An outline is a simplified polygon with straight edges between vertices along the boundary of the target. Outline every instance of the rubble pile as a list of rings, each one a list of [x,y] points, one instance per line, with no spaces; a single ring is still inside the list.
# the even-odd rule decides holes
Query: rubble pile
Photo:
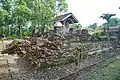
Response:
[[[10,54],[8,55],[16,54],[26,62],[27,62],[27,64],[33,68],[37,68],[36,69],[44,66],[43,65],[43,64],[48,65],[52,65],[52,63],[54,59],[57,55],[59,55],[60,50],[61,52],[60,48],[61,50],[61,45],[63,44],[62,42],[55,40],[57,41],[51,41],[47,39],[43,39],[39,37],[31,37],[33,38],[29,38],[29,40],[15,40],[10,44],[8,45],[7,50],[6,48],[3,52],[2,50],[2,54]]]

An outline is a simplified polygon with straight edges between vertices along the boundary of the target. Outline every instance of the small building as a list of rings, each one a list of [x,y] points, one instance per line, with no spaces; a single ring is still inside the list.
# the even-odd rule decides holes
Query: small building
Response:
[[[53,19],[53,22],[56,24],[60,22],[62,25],[63,26],[55,26],[55,30],[58,30],[54,32],[58,32],[67,33],[69,32],[70,26],[68,25],[80,22],[76,19],[76,17],[71,13],[67,13],[62,15],[56,17],[56,18]],[[58,31],[59,30],[61,31]]]
[[[109,29],[109,32],[115,32],[120,30],[120,26],[112,26],[114,27],[105,28],[105,32],[107,33]]]
[[[120,26],[112,26],[114,27],[105,28],[105,32],[106,36],[109,32],[110,36],[114,36],[119,37],[120,35]]]

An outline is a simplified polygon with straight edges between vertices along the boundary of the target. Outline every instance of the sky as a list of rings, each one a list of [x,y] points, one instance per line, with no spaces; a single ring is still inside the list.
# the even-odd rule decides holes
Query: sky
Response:
[[[98,23],[98,25],[100,25],[104,22],[106,21],[104,20],[103,20],[100,18],[98,17],[100,16],[104,13],[112,13],[116,14],[116,17],[120,18],[120,8],[119,10],[120,4],[120,0],[67,0],[68,6],[68,12],[72,12],[76,17],[79,21],[79,23],[83,26],[87,26],[94,23]]]

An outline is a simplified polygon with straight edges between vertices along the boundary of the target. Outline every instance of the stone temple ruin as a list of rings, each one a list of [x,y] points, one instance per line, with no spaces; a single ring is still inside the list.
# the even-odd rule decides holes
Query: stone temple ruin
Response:
[[[7,78],[11,78],[9,79],[2,79],[5,80],[13,80],[11,79],[20,80],[78,80],[81,75],[80,69],[82,71],[83,69],[88,68],[105,60],[114,56],[118,55],[120,51],[120,42],[116,41],[106,42],[108,41],[102,42],[88,42],[89,35],[87,30],[86,29],[80,30],[74,28],[70,28],[69,24],[78,23],[78,21],[72,13],[68,13],[60,16],[58,16],[52,21],[56,23],[59,22],[63,23],[62,24],[62,26],[54,26],[53,30],[51,30],[40,37],[37,35],[26,39],[14,40],[11,44],[7,45],[8,47],[0,53],[3,54],[7,54],[12,56],[17,55],[16,63],[14,65],[18,68],[18,72],[17,72],[10,68],[11,72],[7,73],[13,76],[4,77]],[[81,41],[86,41],[86,43],[81,43]],[[79,42],[74,42],[77,41]],[[81,72],[84,73],[86,72]],[[3,74],[6,75],[8,74]],[[1,80],[1,75],[0,78]],[[86,80],[88,79],[83,79]]]
[[[71,13],[68,13],[58,16],[52,20],[54,23],[54,27],[46,33],[45,32],[44,37],[48,36],[47,37],[55,35],[54,36],[54,37],[57,36],[58,38],[58,36],[63,38],[69,41],[88,41],[88,40],[90,37],[90,35],[89,35],[87,30],[86,29],[80,30],[76,28],[73,28],[69,25],[74,24],[79,22],[75,16]],[[60,26],[59,24],[59,26],[55,24],[60,23],[63,25]],[[38,33],[37,35],[36,33],[37,37],[39,34],[39,30],[38,30],[37,34]]]
[[[64,34],[69,32],[70,31],[74,31],[70,28],[70,24],[78,23],[79,22],[72,13],[68,13],[63,15],[57,16],[54,20],[53,18],[53,22],[55,22],[55,24],[59,22],[63,25],[61,26],[55,26],[54,28],[55,32],[63,33]]]
[[[57,16],[54,20],[53,18],[53,22],[58,23],[59,22],[63,25],[61,26],[55,26],[54,28],[54,32],[58,34],[62,34],[67,40],[74,41],[84,41],[88,40],[89,36],[88,31],[85,29],[81,30],[75,29],[77,28],[73,28],[69,25],[71,24],[78,23],[79,22],[75,16],[71,13],[68,13],[63,15]]]

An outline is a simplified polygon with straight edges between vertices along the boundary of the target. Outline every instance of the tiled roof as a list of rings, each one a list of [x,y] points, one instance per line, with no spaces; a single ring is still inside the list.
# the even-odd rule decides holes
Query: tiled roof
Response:
[[[68,13],[61,15],[56,17],[56,18],[53,19],[54,22],[59,22],[63,21],[71,16],[72,16],[73,20],[74,18],[74,23],[78,23],[79,22],[72,13]]]

